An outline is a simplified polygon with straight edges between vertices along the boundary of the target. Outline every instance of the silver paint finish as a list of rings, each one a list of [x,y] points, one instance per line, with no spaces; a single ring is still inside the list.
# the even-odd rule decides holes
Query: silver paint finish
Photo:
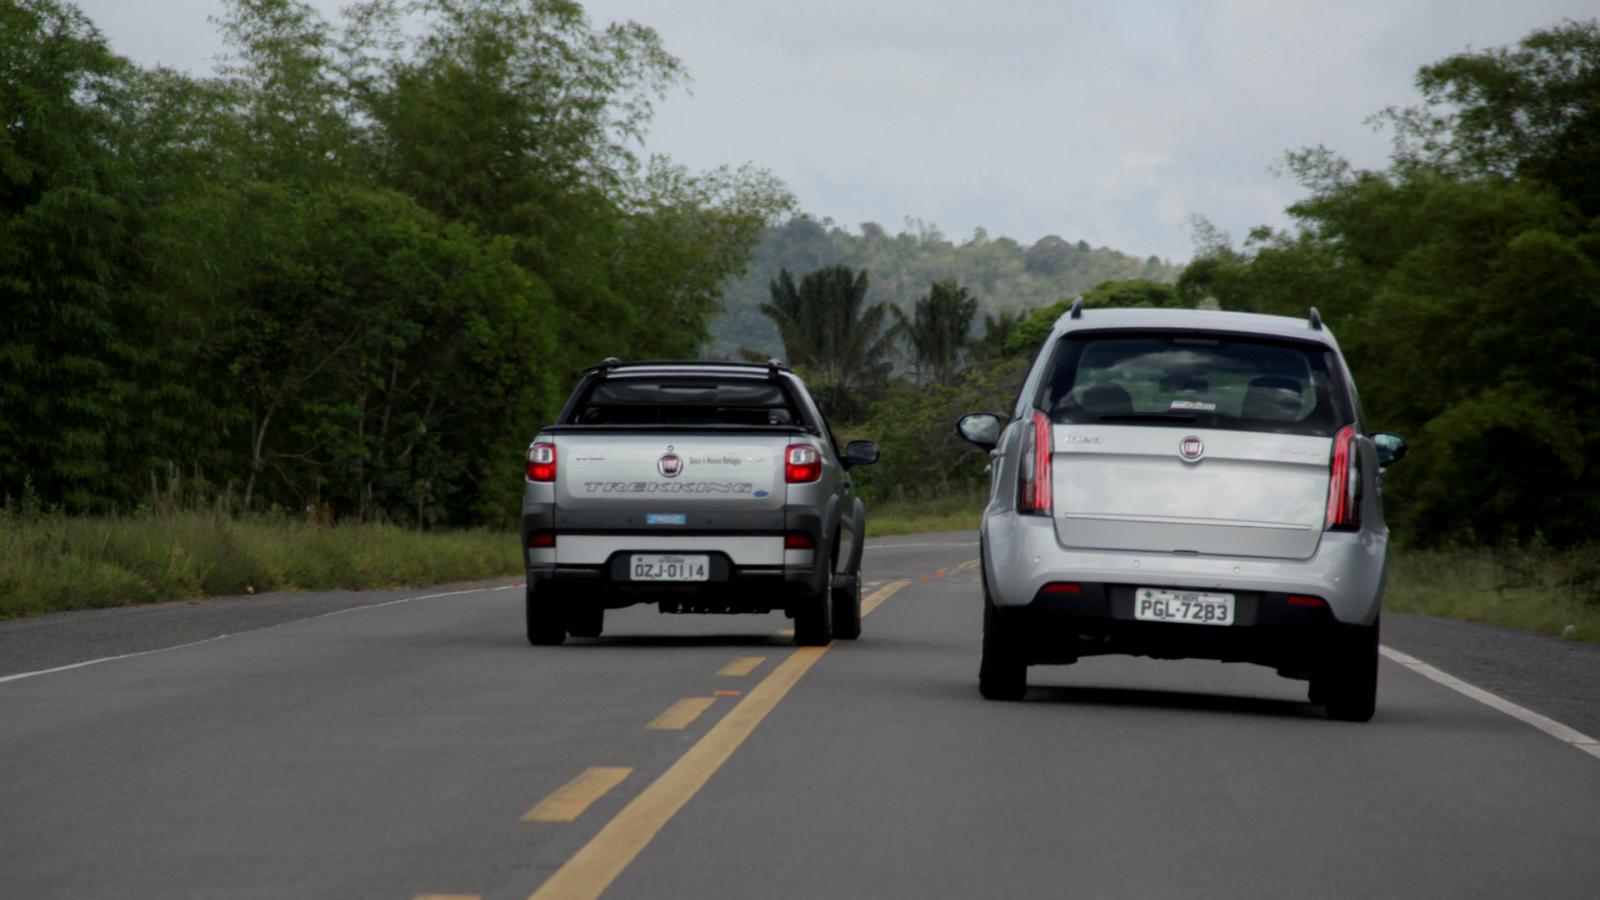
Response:
[[[1276,337],[1322,344],[1337,354],[1338,346],[1329,330],[1312,331],[1303,319],[1209,310],[1088,310],[1080,320],[1061,317],[1031,367],[1012,417],[992,454],[991,494],[981,526],[986,584],[996,607],[1020,607],[1029,604],[1043,585],[1054,580],[1212,590],[1243,590],[1311,594],[1325,598],[1338,622],[1368,625],[1378,617],[1387,568],[1388,530],[1382,513],[1380,468],[1373,442],[1362,434],[1357,440],[1362,486],[1362,529],[1353,532],[1324,531],[1332,439],[1321,437],[1207,429],[1193,430],[1140,424],[1054,425],[1052,462],[1053,516],[1019,514],[1015,508],[1018,469],[1028,416],[1058,340],[1067,333],[1136,329],[1176,329]],[[1193,434],[1205,442],[1203,458],[1187,463],[1178,455],[1181,440]],[[1356,388],[1345,380],[1353,400]]]

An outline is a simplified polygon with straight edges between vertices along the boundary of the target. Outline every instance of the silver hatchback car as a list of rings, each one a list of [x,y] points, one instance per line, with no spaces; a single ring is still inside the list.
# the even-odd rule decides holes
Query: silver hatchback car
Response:
[[[1373,715],[1376,695],[1379,615],[1387,567],[1388,535],[1381,504],[1381,472],[1408,450],[1398,434],[1366,433],[1355,387],[1335,340],[1314,308],[1307,319],[1199,310],[1083,309],[1080,301],[1058,321],[1030,370],[1009,422],[985,412],[962,417],[958,432],[993,456],[991,494],[980,525],[985,611],[979,691],[988,699],[1018,700],[1026,693],[1028,665],[1071,663],[1087,655],[1119,654],[1248,662],[1271,666],[1285,677],[1310,680],[1310,698],[1335,719],[1366,721]]]

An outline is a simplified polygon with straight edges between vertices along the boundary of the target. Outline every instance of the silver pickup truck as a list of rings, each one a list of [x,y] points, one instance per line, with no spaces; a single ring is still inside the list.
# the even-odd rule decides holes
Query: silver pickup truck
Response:
[[[793,618],[796,643],[813,646],[860,634],[860,569],[866,509],[854,490],[848,469],[876,461],[879,447],[871,441],[852,441],[841,451],[801,379],[776,361],[765,364],[667,361],[624,363],[611,359],[586,371],[555,423],[543,429],[528,449],[522,523],[526,568],[526,625],[530,644],[560,644],[566,636],[595,637],[602,632],[605,610],[655,602],[663,613],[783,612]]]

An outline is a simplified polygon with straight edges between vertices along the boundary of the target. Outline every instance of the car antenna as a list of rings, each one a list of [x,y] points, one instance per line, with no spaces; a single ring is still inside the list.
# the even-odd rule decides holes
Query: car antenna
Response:
[[[1309,326],[1312,330],[1317,331],[1323,330],[1323,324],[1321,315],[1315,306],[1309,307]]]

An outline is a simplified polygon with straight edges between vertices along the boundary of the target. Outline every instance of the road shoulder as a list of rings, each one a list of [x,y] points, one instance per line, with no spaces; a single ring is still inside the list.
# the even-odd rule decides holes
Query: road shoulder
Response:
[[[52,613],[37,617],[0,621],[0,677],[76,664],[91,660],[152,651],[233,634],[261,629],[353,608],[430,595],[500,587],[522,582],[520,576],[447,584],[429,587],[383,590],[297,592],[287,591],[247,595],[228,595],[190,601]]]
[[[1383,614],[1383,643],[1485,690],[1590,735],[1600,735],[1600,646],[1546,635],[1528,633],[1487,624],[1396,613]]]

